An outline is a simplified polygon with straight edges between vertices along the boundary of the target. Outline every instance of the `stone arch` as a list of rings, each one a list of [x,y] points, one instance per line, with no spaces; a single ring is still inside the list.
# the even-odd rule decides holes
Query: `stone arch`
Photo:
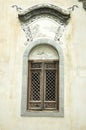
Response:
[[[21,108],[21,115],[24,116],[63,116],[64,114],[64,59],[62,50],[58,43],[50,39],[38,39],[30,43],[28,47],[26,49],[23,56],[23,76],[22,89],[22,93]],[[28,57],[30,53],[33,48],[39,45],[43,45],[43,44],[52,46],[57,51],[59,55],[59,74],[60,72],[59,81],[60,85],[59,89],[60,87],[59,92],[59,112],[55,112],[51,113],[48,112],[47,114],[44,112],[28,112],[27,109],[27,85],[28,69]]]
[[[41,45],[39,45],[33,48],[30,53],[29,56],[29,58],[27,59],[32,60],[59,60],[59,57],[58,53],[55,48],[54,49],[51,45],[43,44]]]

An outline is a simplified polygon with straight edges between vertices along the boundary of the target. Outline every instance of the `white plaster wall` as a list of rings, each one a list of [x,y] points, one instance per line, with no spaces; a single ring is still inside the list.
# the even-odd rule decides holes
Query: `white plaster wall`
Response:
[[[77,0],[47,0],[43,0],[45,1],[39,0],[0,0],[0,33],[0,130],[54,130],[86,130],[86,76],[86,55],[85,51],[86,47],[86,11],[83,10],[81,3],[78,3]],[[65,31],[64,38],[64,42],[61,46],[63,49],[65,64],[64,68],[65,72],[64,79],[65,77],[64,88],[64,116],[63,118],[57,117],[59,118],[54,118],[46,117],[48,118],[40,117],[21,117],[20,115],[21,99],[22,77],[22,63],[24,50],[28,47],[23,44],[27,41],[26,40],[25,35],[21,28],[20,23],[17,17],[17,13],[15,9],[11,8],[11,6],[16,4],[25,8],[29,7],[35,4],[44,3],[42,2],[55,4],[66,9],[76,3],[79,7],[71,14],[71,20],[67,28],[66,27],[67,33]]]

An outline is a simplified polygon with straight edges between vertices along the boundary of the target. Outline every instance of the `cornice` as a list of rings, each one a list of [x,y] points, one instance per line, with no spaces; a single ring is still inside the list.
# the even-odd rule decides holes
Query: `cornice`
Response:
[[[41,5],[36,5],[32,7],[27,9],[28,10],[21,11],[18,15],[18,16],[20,20],[20,21],[25,22],[30,20],[31,19],[32,19],[37,16],[44,15],[48,15],[52,16],[56,18],[59,18],[62,22],[67,23],[67,22],[70,17],[70,12],[67,10],[65,10],[57,6],[50,4],[39,4]]]

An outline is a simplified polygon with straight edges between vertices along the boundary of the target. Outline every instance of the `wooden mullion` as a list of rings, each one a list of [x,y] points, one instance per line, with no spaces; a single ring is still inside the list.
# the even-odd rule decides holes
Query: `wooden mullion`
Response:
[[[42,73],[42,69],[41,67],[41,71],[40,80],[40,96],[41,104],[41,108],[39,109],[42,109],[42,80],[43,74]]]
[[[40,101],[36,101],[32,100],[28,102],[33,103],[41,103],[41,99]]]
[[[56,74],[56,102],[57,110],[59,110],[59,61],[57,61],[57,66],[56,64],[57,69]]]
[[[28,88],[27,101],[27,109],[29,109],[29,105],[30,97],[30,91],[31,87],[30,89],[31,85],[31,69],[30,71],[31,66],[31,62],[28,62]]]
[[[33,107],[35,108],[30,108],[30,110],[36,110],[34,111],[39,110],[41,111],[41,108]]]
[[[56,101],[43,101],[46,103],[56,103]]]
[[[29,69],[34,71],[35,70],[41,70],[43,68],[31,68]]]
[[[58,110],[55,108],[47,108],[44,110]]]
[[[44,63],[44,110],[45,108],[45,104],[46,98],[45,100],[46,96],[46,73],[45,62]]]
[[[41,108],[43,111],[44,107],[44,62],[42,62],[42,77],[41,90],[41,101],[42,99]]]
[[[56,70],[56,79],[55,77],[56,87],[55,85],[56,89],[55,93],[56,103],[56,108],[57,110],[58,100],[58,93],[57,95],[58,91],[57,86],[58,88],[57,83],[57,69]],[[56,68],[58,67],[56,62]]]
[[[41,104],[42,100],[41,98],[41,94],[42,90],[41,89],[42,77],[42,68],[37,69],[39,68],[34,69],[33,67],[33,72],[35,70],[39,70],[40,72],[40,101],[36,101],[36,102]],[[41,105],[40,108],[36,109],[38,108],[34,108],[34,109],[41,110]],[[35,62],[38,63],[38,61]]]
[[[44,70],[56,70],[56,68],[47,68]]]

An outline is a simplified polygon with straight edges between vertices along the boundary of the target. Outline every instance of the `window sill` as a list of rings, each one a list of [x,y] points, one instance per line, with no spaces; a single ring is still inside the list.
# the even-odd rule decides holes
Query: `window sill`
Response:
[[[64,117],[64,112],[62,110],[61,112],[57,111],[27,111],[22,113],[21,112],[21,116],[35,117]]]

